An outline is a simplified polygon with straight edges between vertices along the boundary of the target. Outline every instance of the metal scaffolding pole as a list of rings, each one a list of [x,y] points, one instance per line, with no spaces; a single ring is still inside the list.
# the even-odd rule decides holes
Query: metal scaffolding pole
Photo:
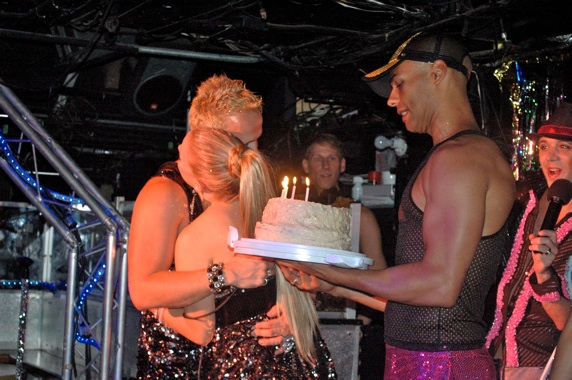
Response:
[[[97,187],[69,156],[65,150],[44,130],[39,122],[20,101],[10,89],[0,83],[0,106],[32,144],[46,159],[101,223],[107,231],[106,255],[105,260],[106,265],[103,306],[103,329],[100,359],[99,375],[101,379],[121,379],[122,365],[125,306],[127,297],[126,274],[126,259],[125,255],[129,231],[129,222],[103,196]],[[68,266],[66,310],[66,318],[62,375],[64,379],[71,379],[73,375],[73,352],[75,339],[74,322],[78,311],[75,304],[78,281],[77,268],[78,249],[83,244],[75,227],[68,224],[53,205],[50,193],[34,180],[24,179],[21,167],[15,162],[15,158],[6,150],[0,152],[0,166],[34,206],[43,213],[46,219],[63,238],[68,246]],[[114,294],[120,295],[117,302],[118,316],[114,327],[113,311],[115,304]],[[114,330],[117,343],[115,359],[111,360],[113,353],[113,334]]]

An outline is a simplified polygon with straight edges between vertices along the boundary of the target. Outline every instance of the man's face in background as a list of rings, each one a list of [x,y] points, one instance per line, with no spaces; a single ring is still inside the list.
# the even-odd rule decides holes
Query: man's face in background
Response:
[[[336,186],[340,176],[345,170],[346,165],[345,158],[341,157],[340,153],[328,143],[322,144],[314,144],[311,148],[309,156],[303,159],[302,164],[304,171],[309,177],[311,182],[317,189],[319,194]]]

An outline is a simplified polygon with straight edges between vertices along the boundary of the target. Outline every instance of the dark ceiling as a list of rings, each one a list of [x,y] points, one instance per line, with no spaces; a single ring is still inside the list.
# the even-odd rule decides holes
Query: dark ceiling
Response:
[[[395,132],[399,127],[393,120],[393,112],[364,85],[361,75],[382,65],[403,40],[418,31],[441,31],[455,35],[465,41],[477,66],[489,71],[512,59],[531,59],[540,55],[569,54],[572,40],[572,2],[568,0],[443,1],[417,0],[388,1],[368,0],[195,0],[191,1],[77,0],[0,0],[0,78],[44,124],[46,128],[98,182],[116,182],[119,171],[127,181],[136,177],[135,188],[156,168],[156,163],[176,156],[176,147],[186,130],[185,118],[190,98],[199,82],[212,74],[224,72],[231,77],[243,79],[250,88],[263,96],[265,104],[265,132],[260,147],[276,154],[277,159],[287,159],[310,129],[324,127],[343,129],[350,136],[357,126],[367,138],[384,131]],[[295,109],[296,99],[330,105],[328,116],[306,113],[301,120]],[[93,156],[111,158],[103,161],[93,160]]]

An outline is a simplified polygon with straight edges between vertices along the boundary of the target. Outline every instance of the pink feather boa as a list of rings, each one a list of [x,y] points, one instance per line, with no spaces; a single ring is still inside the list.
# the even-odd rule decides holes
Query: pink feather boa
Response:
[[[512,278],[516,270],[520,253],[525,239],[524,234],[524,230],[527,218],[536,205],[537,201],[534,193],[530,190],[530,199],[524,213],[518,228],[508,262],[498,287],[494,320],[486,339],[486,348],[489,348],[492,341],[499,333],[502,326],[503,318],[502,312],[505,287]],[[529,282],[530,276],[533,272],[531,269],[515,304],[515,309],[507,322],[505,335],[506,355],[506,366],[519,367],[518,356],[518,350],[516,342],[516,331],[517,327],[522,320],[528,304],[532,297],[539,302],[554,302],[560,300],[560,294],[556,292],[549,293],[541,296],[534,293]],[[558,245],[563,240],[572,229],[572,218],[560,226],[556,232]],[[562,287],[565,297],[570,298],[564,278],[560,276],[562,283]]]

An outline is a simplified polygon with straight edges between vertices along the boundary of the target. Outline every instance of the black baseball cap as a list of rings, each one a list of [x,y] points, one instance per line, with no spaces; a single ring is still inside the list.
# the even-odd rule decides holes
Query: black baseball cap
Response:
[[[444,61],[448,66],[461,72],[469,79],[469,69],[462,64],[465,57],[469,56],[468,50],[457,40],[449,36],[442,34],[429,34],[417,33],[399,46],[387,64],[365,75],[363,78],[373,91],[384,98],[388,98],[391,92],[391,70],[398,66],[403,60],[409,60],[425,62],[429,63],[439,59]]]

